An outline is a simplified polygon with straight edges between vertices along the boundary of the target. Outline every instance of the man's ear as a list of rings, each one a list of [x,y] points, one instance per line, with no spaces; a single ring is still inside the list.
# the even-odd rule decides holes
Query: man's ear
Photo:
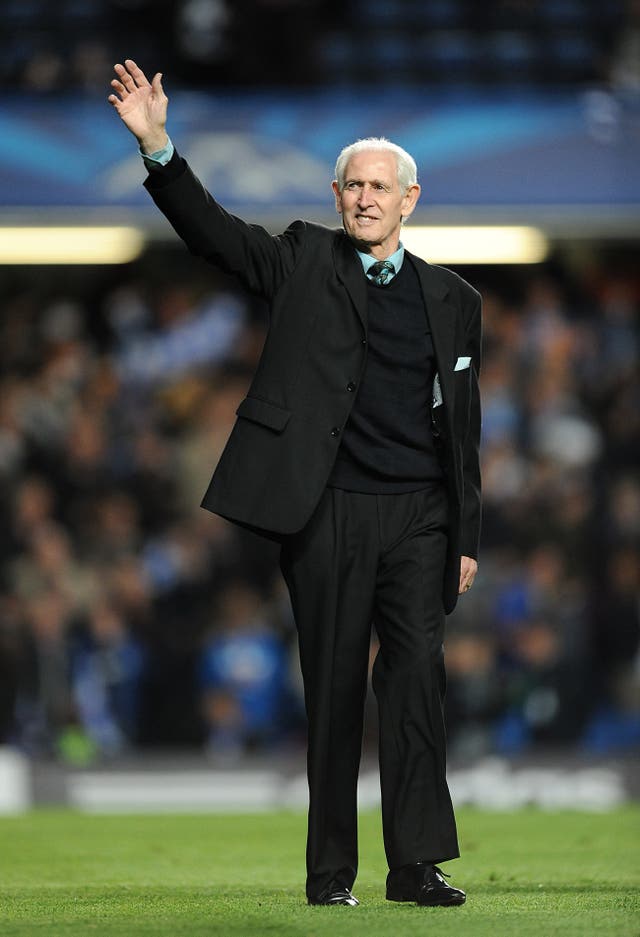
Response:
[[[416,183],[408,188],[403,200],[403,202],[401,214],[403,219],[408,218],[413,212],[419,198],[421,190],[420,185]]]
[[[342,214],[342,204],[341,193],[338,184],[337,180],[332,181],[332,188],[334,193],[335,199],[336,210],[338,214]]]

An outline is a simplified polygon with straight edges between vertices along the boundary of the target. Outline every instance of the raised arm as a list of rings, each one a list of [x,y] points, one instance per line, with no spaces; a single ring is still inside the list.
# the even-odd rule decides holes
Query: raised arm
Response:
[[[136,138],[143,152],[150,154],[162,149],[167,143],[166,123],[168,100],[161,83],[162,73],[156,73],[150,83],[141,68],[132,59],[126,59],[124,64],[115,64],[114,69],[118,77],[110,81],[115,93],[110,94],[108,98],[125,125]]]
[[[150,174],[144,184],[157,205],[167,218],[190,251],[236,276],[246,288],[267,298],[275,294],[284,280],[295,268],[304,246],[305,225],[301,222],[293,223],[283,235],[273,236],[260,226],[249,224],[225,211],[194,175],[176,150],[167,165],[148,166]],[[133,60],[127,58],[124,65],[116,64],[114,68],[118,77],[110,82],[115,92],[107,98],[126,126],[137,139],[143,154],[154,154],[166,146],[168,138],[165,130],[168,100],[162,88],[161,73],[156,73],[151,83]]]

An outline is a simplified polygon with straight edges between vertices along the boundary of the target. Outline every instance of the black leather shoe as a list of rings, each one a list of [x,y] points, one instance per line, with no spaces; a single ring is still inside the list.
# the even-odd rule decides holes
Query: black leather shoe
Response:
[[[308,898],[308,905],[339,905],[358,906],[360,901],[352,894],[350,890],[341,886],[336,886],[326,890],[318,896]]]
[[[394,901],[405,902],[414,902],[422,906],[451,906],[462,905],[466,900],[466,895],[462,890],[452,887],[445,881],[444,874],[438,867],[430,863],[416,863],[397,870],[390,871],[387,877],[386,899]]]

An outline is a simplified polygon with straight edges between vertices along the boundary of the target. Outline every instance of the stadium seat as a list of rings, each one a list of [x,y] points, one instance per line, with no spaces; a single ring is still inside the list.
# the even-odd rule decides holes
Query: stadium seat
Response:
[[[331,84],[347,82],[352,78],[354,71],[354,44],[352,39],[349,35],[342,33],[335,33],[322,40],[319,46],[318,54],[324,80]]]
[[[372,27],[394,27],[402,25],[406,20],[406,5],[398,0],[357,0],[352,17],[357,24]]]
[[[422,67],[432,73],[434,78],[444,81],[451,80],[456,81],[470,79],[479,62],[478,45],[468,32],[457,30],[438,31],[428,35],[419,41],[418,46],[422,60]]]
[[[424,0],[416,0],[407,5],[406,21],[411,29],[424,27],[429,28],[450,28],[459,25],[464,19],[464,11],[459,0],[431,0],[431,2],[424,2]]]
[[[537,65],[539,60],[536,44],[526,32],[505,31],[494,33],[488,37],[485,45],[486,55],[486,61],[489,77],[494,77],[499,79],[513,77],[521,78],[529,75]]]
[[[546,55],[548,66],[557,80],[578,79],[588,79],[591,75],[597,52],[595,44],[590,37],[574,33],[551,36],[545,44]]]
[[[413,59],[411,45],[407,37],[401,33],[391,35],[378,35],[373,37],[368,45],[371,56],[368,66],[372,74],[379,74],[379,71],[391,78],[407,77],[411,71]]]
[[[553,26],[563,27],[572,26],[583,26],[589,14],[589,7],[581,0],[545,0],[537,7],[537,13],[541,21]]]

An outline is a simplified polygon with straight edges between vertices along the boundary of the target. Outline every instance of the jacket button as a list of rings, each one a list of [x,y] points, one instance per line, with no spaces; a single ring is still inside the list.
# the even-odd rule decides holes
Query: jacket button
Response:
[[[347,391],[351,392],[355,391],[356,387],[355,383],[351,381],[351,382],[348,383],[346,387]]]
[[[341,430],[337,427],[333,427],[330,432],[331,437],[336,437],[339,435],[340,431]]]
[[[363,346],[367,345],[367,340],[362,338],[361,343]]]

